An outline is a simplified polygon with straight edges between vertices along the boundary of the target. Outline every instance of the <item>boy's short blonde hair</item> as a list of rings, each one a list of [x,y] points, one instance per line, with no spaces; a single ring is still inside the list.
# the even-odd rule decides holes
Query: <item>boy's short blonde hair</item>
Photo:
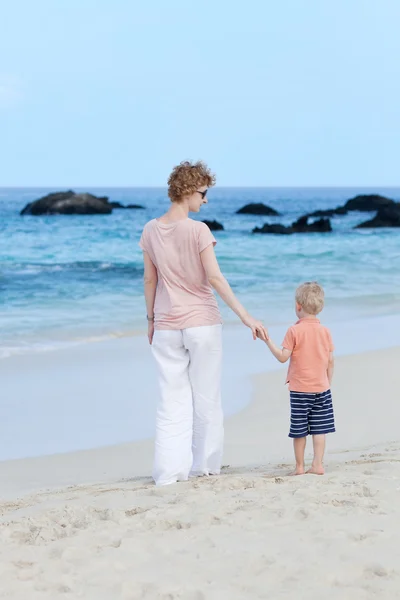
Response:
[[[296,291],[295,297],[296,301],[303,309],[307,314],[317,315],[323,310],[324,304],[324,289],[316,282],[306,282],[299,286]]]

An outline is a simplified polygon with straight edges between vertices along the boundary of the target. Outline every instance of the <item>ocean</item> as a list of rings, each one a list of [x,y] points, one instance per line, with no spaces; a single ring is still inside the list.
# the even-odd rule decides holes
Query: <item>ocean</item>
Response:
[[[0,357],[49,350],[65,346],[138,333],[146,329],[145,310],[142,288],[143,269],[141,252],[138,243],[144,223],[168,210],[169,202],[166,190],[161,188],[87,188],[74,190],[87,191],[125,204],[134,203],[145,205],[145,210],[114,210],[112,215],[20,217],[19,213],[25,204],[56,189],[0,189]],[[400,229],[355,230],[354,225],[370,217],[367,212],[332,217],[333,233],[283,236],[251,234],[252,228],[265,222],[289,224],[302,215],[318,209],[335,208],[360,193],[379,193],[400,202],[400,188],[217,188],[209,191],[209,202],[195,218],[221,221],[226,230],[214,233],[217,239],[216,253],[222,269],[238,297],[250,312],[270,326],[294,321],[294,292],[297,285],[305,280],[318,280],[326,290],[326,307],[323,317],[332,322],[398,314],[400,305]],[[263,202],[280,211],[280,217],[237,216],[236,211],[248,202]],[[236,316],[221,304],[225,323],[237,323]]]

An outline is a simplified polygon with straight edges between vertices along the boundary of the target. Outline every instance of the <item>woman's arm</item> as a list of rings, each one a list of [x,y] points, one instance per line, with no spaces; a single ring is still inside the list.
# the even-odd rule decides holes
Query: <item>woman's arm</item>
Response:
[[[152,320],[148,320],[148,333],[149,343],[152,344],[154,332],[154,307],[156,291],[158,280],[157,270],[146,251],[143,252],[144,262],[144,293],[148,318]]]
[[[262,323],[251,317],[247,311],[236,297],[226,279],[223,275],[219,267],[217,259],[215,255],[213,244],[211,244],[200,253],[201,260],[207,276],[210,285],[214,288],[221,298],[242,321],[247,326],[252,329],[253,337],[255,340],[258,332],[262,336],[268,337],[266,331]]]

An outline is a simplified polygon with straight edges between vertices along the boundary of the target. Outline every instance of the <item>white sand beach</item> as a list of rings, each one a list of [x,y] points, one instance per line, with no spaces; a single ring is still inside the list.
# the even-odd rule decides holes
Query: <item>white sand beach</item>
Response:
[[[400,409],[396,394],[400,349],[389,349],[338,358],[333,389],[338,432],[329,437],[325,476],[287,477],[292,464],[291,441],[287,438],[288,402],[283,370],[255,376],[252,404],[226,421],[225,467],[220,477],[200,478],[164,488],[155,488],[150,479],[152,442],[146,441],[72,453],[0,462],[1,506],[0,597],[26,600],[72,598],[100,600],[123,599],[243,600],[249,598],[319,598],[352,600],[400,598],[400,575],[398,543],[400,532],[400,438],[398,431]]]
[[[0,600],[400,600],[400,34],[400,0],[229,1],[7,0],[0,6]],[[327,435],[324,470],[317,455],[312,475],[313,446],[309,437],[305,455],[307,472],[296,477],[286,371],[291,363],[292,434],[304,435],[306,411],[313,432],[334,428],[325,368],[331,385],[336,432]],[[305,441],[296,441],[298,473]],[[332,332],[331,338],[309,317],[315,317]],[[319,407],[309,395],[322,390]],[[157,422],[157,460],[152,477]],[[179,477],[189,480],[158,487]],[[185,456],[192,441],[193,460]]]

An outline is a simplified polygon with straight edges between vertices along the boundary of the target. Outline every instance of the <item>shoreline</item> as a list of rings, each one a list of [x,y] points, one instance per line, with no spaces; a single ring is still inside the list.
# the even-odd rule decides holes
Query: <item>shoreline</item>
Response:
[[[337,433],[328,436],[327,453],[330,462],[356,456],[359,449],[393,442],[400,438],[396,428],[397,406],[388,406],[383,416],[374,400],[380,395],[381,384],[374,374],[378,363],[385,390],[396,390],[396,365],[400,357],[400,347],[392,348],[339,357],[336,362],[336,369],[333,390],[337,427]],[[5,499],[46,489],[55,489],[104,482],[114,482],[127,479],[133,482],[139,477],[150,481],[153,447],[152,438],[120,444],[106,445],[84,450],[0,461],[0,498]],[[289,419],[288,394],[284,381],[284,367],[276,370],[252,375],[251,379],[253,390],[251,402],[238,412],[227,417],[225,423],[224,465],[230,465],[234,468],[271,468],[275,465],[292,461],[292,446],[287,434]],[[386,422],[386,416],[389,422],[383,434],[374,439],[370,431],[380,420]],[[359,419],[360,413],[368,416],[364,422]],[[312,452],[308,443],[307,456]],[[360,399],[360,379],[363,393]],[[344,419],[343,411],[348,415]]]
[[[55,352],[16,356],[0,361],[0,378],[2,382],[3,400],[0,417],[0,461],[70,452],[127,443],[152,438],[154,434],[154,418],[158,397],[158,387],[156,370],[146,336],[138,335],[131,337],[123,337],[92,344],[60,349]],[[249,331],[242,326],[232,327],[226,326],[224,330],[224,350],[222,387],[223,409],[227,417],[240,412],[249,404],[252,396],[251,376],[276,370],[279,365],[262,342],[253,342]],[[366,320],[343,321],[331,325],[336,357],[397,346],[400,339],[400,315]],[[286,330],[287,324],[269,327],[271,337],[279,344]]]
[[[0,345],[0,363],[5,360],[23,356],[31,356],[44,353],[55,353],[61,350],[73,349],[82,346],[90,348],[93,344],[99,344],[118,339],[134,338],[140,336],[146,336],[147,330],[141,317],[131,322],[130,326],[116,327],[105,332],[103,328],[97,331],[89,330],[85,333],[83,328],[72,335],[69,330],[63,331],[64,335],[60,337],[49,336],[45,337],[38,335],[29,341],[25,339],[17,346]],[[341,323],[349,322],[372,321],[383,319],[392,319],[400,322],[400,313],[392,308],[375,312],[360,313],[359,310],[353,317],[349,314],[343,315],[342,311],[331,311],[328,306],[324,311],[323,321],[330,327],[334,327]],[[268,323],[269,328],[288,327],[292,314],[292,310],[284,312],[279,319],[276,318]],[[223,314],[223,324],[226,329],[239,329],[243,326],[239,320],[232,317],[228,318]],[[227,312],[223,305],[220,311]],[[57,328],[53,333],[58,332]],[[262,319],[262,315],[257,316]]]

